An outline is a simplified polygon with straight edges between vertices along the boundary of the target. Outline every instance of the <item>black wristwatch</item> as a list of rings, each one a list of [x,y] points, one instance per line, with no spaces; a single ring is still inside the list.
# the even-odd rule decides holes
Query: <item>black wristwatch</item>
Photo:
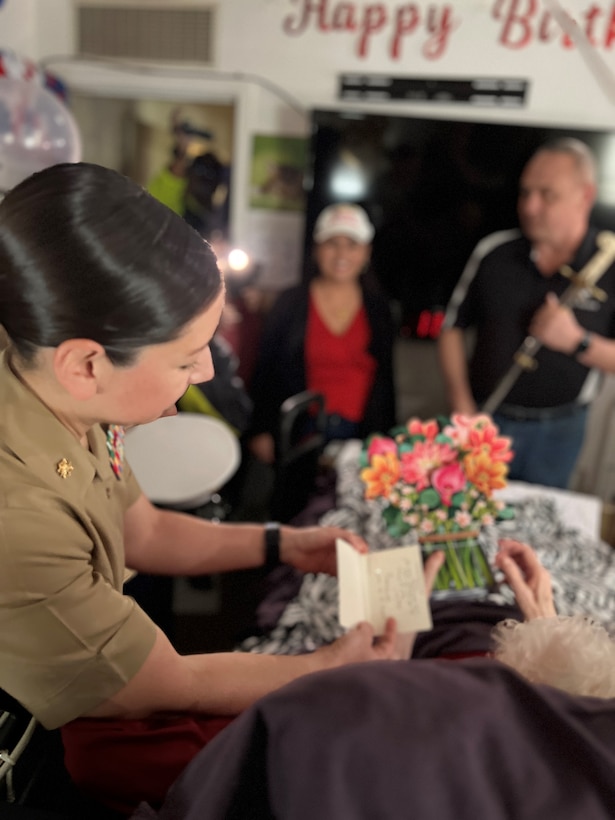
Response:
[[[591,343],[592,339],[592,334],[587,330],[576,348],[573,353],[573,357],[577,357],[587,351]]]
[[[265,553],[264,568],[269,570],[274,568],[281,564],[280,553],[280,524],[277,522],[267,522],[264,526]]]

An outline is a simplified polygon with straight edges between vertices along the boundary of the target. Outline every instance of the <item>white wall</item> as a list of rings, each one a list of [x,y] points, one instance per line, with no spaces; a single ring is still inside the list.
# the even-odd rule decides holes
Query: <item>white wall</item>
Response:
[[[220,67],[258,73],[282,85],[306,106],[336,104],[336,76],[341,72],[385,73],[401,76],[464,77],[509,77],[530,79],[532,84],[529,106],[520,112],[485,111],[485,116],[528,121],[549,121],[567,124],[581,121],[586,125],[611,125],[613,110],[576,47],[563,46],[561,28],[545,10],[556,4],[530,0],[457,0],[453,2],[334,2],[330,0],[224,0],[223,26],[220,32]],[[575,0],[566,3],[584,25],[590,4],[595,10],[590,33],[597,44],[591,53],[614,67],[613,44],[606,47],[613,4]],[[388,107],[408,113],[473,116],[469,109],[432,103],[424,106],[399,101]],[[405,19],[406,33],[395,37]]]
[[[297,275],[303,225],[301,214],[257,211],[248,208],[249,165],[253,134],[307,135],[311,107],[345,107],[395,111],[410,115],[601,127],[612,127],[615,86],[609,72],[615,68],[612,3],[569,0],[566,5],[595,45],[585,50],[565,45],[560,25],[547,12],[558,4],[544,0],[467,0],[405,3],[395,0],[343,2],[336,0],[223,0],[217,6],[216,70],[225,74],[220,82],[205,77],[174,75],[162,66],[157,77],[55,61],[51,67],[75,89],[111,95],[212,101],[235,100],[237,108],[233,203],[234,240],[258,255],[274,282]],[[429,102],[341,103],[337,91],[339,74],[353,72],[445,78],[499,77],[528,79],[531,84],[527,105],[515,110]],[[0,47],[10,47],[33,59],[74,53],[74,0],[5,0],[0,7]],[[290,104],[256,82],[236,78],[237,74],[259,77],[293,99]],[[607,91],[587,65],[587,60],[599,63],[600,74],[609,76]],[[175,5],[171,0],[131,0],[136,5]],[[110,5],[118,0],[100,0]]]
[[[10,48],[25,56],[35,57],[33,47],[36,39],[35,10],[35,0],[4,0],[0,6],[0,48]]]

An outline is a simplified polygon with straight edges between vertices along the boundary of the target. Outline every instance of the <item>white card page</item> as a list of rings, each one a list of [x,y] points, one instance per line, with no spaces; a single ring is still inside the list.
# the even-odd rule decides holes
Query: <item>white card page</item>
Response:
[[[431,614],[425,589],[421,553],[419,545],[412,545],[364,554],[359,553],[346,541],[338,539],[336,543],[337,549],[339,600],[339,618],[341,625],[348,628],[363,620],[370,622],[377,634],[383,634],[387,617],[395,617],[400,633],[424,631],[432,628]]]

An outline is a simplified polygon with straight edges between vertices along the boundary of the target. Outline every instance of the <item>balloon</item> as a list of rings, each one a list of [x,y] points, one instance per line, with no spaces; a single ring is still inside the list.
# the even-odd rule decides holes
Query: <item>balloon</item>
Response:
[[[0,76],[0,192],[5,193],[29,175],[46,167],[63,162],[79,162],[81,155],[81,142],[79,130],[71,113],[57,96],[35,82]]]
[[[35,82],[53,92],[65,101],[67,96],[66,88],[63,82],[54,75],[41,68],[34,62],[10,49],[0,49],[0,76],[4,76],[10,79],[18,79]]]

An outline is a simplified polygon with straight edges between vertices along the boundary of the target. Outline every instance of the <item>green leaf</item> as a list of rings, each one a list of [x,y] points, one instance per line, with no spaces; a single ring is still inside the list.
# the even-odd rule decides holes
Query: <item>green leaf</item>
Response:
[[[390,535],[395,538],[401,537],[406,535],[411,529],[410,525],[401,518],[400,518],[396,524],[388,529]]]
[[[387,506],[383,511],[383,517],[388,529],[392,526],[396,526],[398,521],[402,519],[402,512],[397,508],[393,506]]]
[[[410,530],[410,526],[403,518],[401,510],[392,506],[388,506],[383,512],[383,517],[388,531],[391,536],[396,537],[403,536]]]
[[[461,492],[454,493],[451,498],[451,506],[457,508],[461,508],[461,506],[466,500],[466,496],[464,492],[460,491]]]
[[[399,537],[408,533],[412,527],[404,520],[402,511],[392,505],[383,510],[383,517],[389,534],[394,537]]]
[[[440,496],[433,488],[429,488],[419,493],[418,504],[425,505],[430,509],[434,509],[440,506],[441,500]]]
[[[497,520],[510,520],[514,518],[516,513],[513,507],[508,506],[497,512]]]

